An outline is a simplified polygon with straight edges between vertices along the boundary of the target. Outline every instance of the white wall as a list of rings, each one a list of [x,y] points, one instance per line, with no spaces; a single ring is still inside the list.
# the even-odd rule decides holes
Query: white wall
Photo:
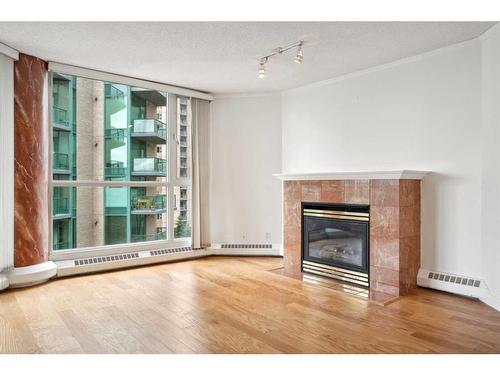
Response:
[[[482,142],[483,153],[482,164],[482,222],[483,272],[488,285],[494,296],[486,301],[500,310],[500,241],[499,237],[500,229],[500,149],[499,145],[500,139],[500,26],[497,25],[482,37],[482,113],[483,117]]]
[[[282,244],[281,214],[281,182],[271,174],[281,172],[281,101],[278,95],[272,96],[228,97],[216,98],[211,104],[211,146],[212,150],[211,173],[211,243],[265,243]]]
[[[283,162],[283,173],[416,169],[435,172],[423,183],[422,218],[422,267],[477,277],[482,276],[481,242],[481,46],[478,39],[335,80],[288,91],[282,96]]]

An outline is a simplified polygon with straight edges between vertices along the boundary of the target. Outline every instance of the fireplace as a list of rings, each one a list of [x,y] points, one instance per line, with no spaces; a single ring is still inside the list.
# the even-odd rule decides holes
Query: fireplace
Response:
[[[369,287],[369,238],[370,234],[369,225],[370,218],[369,205],[347,204],[302,203],[302,271],[333,278],[347,282]]]

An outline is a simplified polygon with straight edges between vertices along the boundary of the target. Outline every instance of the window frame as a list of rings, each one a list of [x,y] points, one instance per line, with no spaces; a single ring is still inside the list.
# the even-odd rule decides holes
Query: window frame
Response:
[[[122,76],[109,75],[105,77],[114,79],[104,81],[98,74],[94,77],[89,74],[79,75],[78,71],[72,72],[65,71],[61,72],[54,69],[49,71],[48,94],[48,108],[49,124],[48,129],[50,161],[49,166],[49,203],[48,201],[50,223],[49,230],[49,259],[54,261],[73,259],[82,257],[104,255],[111,255],[136,251],[192,246],[192,238],[174,239],[173,203],[174,187],[182,183],[187,183],[191,186],[191,178],[187,181],[177,178],[177,156],[176,149],[177,129],[177,99],[178,95],[165,91],[159,90],[158,84],[152,84],[147,81],[133,80],[139,85],[130,85],[130,79],[119,80]],[[167,174],[165,182],[149,181],[118,181],[76,180],[53,180],[53,165],[52,161],[54,148],[53,139],[53,101],[52,94],[54,73],[74,76],[78,78],[83,78],[161,91],[166,93],[167,119]],[[58,250],[53,250],[53,187],[100,187],[104,188],[109,186],[132,187],[166,187],[167,201],[167,239],[151,241],[105,245]]]

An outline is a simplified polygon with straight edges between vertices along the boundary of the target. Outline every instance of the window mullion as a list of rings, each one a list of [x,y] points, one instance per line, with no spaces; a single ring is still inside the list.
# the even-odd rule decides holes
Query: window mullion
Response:
[[[168,179],[168,238],[171,242],[174,238],[174,187],[176,182],[177,160],[176,154],[177,150],[177,97],[173,94],[168,94],[167,100],[168,106],[168,128],[169,132],[168,143],[168,164],[169,168]]]

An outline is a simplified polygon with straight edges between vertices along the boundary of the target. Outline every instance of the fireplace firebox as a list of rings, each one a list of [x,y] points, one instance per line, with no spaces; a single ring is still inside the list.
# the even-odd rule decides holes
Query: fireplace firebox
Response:
[[[369,287],[369,205],[308,203],[302,202],[302,271],[332,278],[351,283]]]

